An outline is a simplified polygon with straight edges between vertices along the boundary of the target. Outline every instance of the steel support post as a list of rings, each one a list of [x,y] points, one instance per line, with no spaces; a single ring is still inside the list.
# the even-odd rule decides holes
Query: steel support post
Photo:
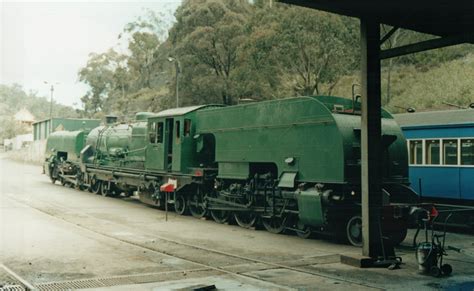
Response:
[[[362,210],[363,254],[362,255],[374,258],[381,256],[382,245],[380,231],[380,218],[382,202],[381,173],[380,169],[381,153],[381,85],[380,72],[381,68],[380,61],[380,24],[375,21],[367,19],[361,19],[361,70],[362,74],[361,79],[362,91],[361,106],[362,110],[361,117],[361,158]]]

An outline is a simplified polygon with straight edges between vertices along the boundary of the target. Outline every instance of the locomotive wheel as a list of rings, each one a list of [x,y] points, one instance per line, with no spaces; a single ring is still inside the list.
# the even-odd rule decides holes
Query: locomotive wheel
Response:
[[[199,219],[205,216],[207,211],[206,210],[202,205],[198,205],[202,202],[199,201],[199,196],[196,194],[192,194],[188,201],[188,207],[190,212],[192,216]]]
[[[86,189],[86,188],[82,183],[80,179],[76,179],[75,189],[82,191]]]
[[[58,172],[57,168],[54,166],[50,166],[50,179],[53,184],[58,180],[57,176]]]
[[[79,184],[76,184],[75,187],[75,189],[82,191],[86,189],[83,185]]]
[[[297,236],[302,238],[306,239],[310,237],[311,237],[312,233],[311,228],[308,226],[307,226],[300,222],[298,222],[296,226],[299,231],[296,231]]]
[[[100,194],[104,197],[106,197],[111,196],[111,192],[109,188],[108,187],[108,183],[104,182],[102,182],[100,188]]]
[[[270,218],[263,218],[262,221],[263,225],[267,231],[277,234],[284,232],[286,225],[287,220],[286,217],[278,217],[274,216]]]
[[[90,191],[95,194],[99,194],[100,191],[102,187],[102,181],[98,180],[95,180],[91,182]]]
[[[356,216],[351,217],[348,221],[346,225],[346,237],[347,239],[352,245],[360,247],[362,246],[362,220],[360,216],[356,215]]]
[[[224,224],[228,222],[229,222],[230,213],[228,211],[222,210],[211,210],[211,215],[212,217],[217,223]]]
[[[246,228],[248,229],[254,227],[257,221],[258,216],[255,213],[251,212],[236,212],[234,215],[235,220],[240,227]]]
[[[187,209],[186,200],[184,195],[176,195],[174,206],[175,212],[179,214],[179,215],[183,215],[185,214]]]

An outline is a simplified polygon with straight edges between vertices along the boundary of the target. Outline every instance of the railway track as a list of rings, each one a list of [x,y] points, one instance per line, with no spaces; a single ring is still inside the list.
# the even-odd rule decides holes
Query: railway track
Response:
[[[288,286],[279,284],[251,274],[250,271],[259,271],[277,269],[305,276],[316,276],[328,284],[338,284],[342,282],[350,286],[366,289],[378,288],[362,282],[338,277],[309,269],[304,267],[323,261],[336,262],[340,258],[320,256],[302,260],[278,262],[269,261],[212,249],[175,240],[158,235],[152,235],[140,233],[136,233],[136,228],[128,232],[129,228],[116,222],[93,216],[83,211],[56,203],[36,198],[32,200],[26,199],[20,195],[9,194],[8,197],[52,217],[73,225],[78,228],[101,236],[107,239],[122,243],[149,252],[154,252],[172,258],[176,258],[196,265],[195,269],[189,270],[190,275],[214,274],[229,275],[250,281],[266,284],[276,289],[292,289]],[[134,284],[148,282],[154,282],[163,277],[163,273],[153,273],[125,276],[118,276],[106,278],[98,278],[84,279],[60,282],[42,283],[34,286],[40,290],[54,290],[77,289],[82,286],[86,288],[122,285],[127,283]],[[165,272],[166,278],[180,278],[179,273]],[[117,230],[125,230],[121,233],[134,233],[134,236],[117,234]],[[103,225],[113,226],[114,232],[106,230]]]

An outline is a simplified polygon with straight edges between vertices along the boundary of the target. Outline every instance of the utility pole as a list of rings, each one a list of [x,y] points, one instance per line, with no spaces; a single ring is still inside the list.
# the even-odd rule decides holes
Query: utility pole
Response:
[[[176,103],[176,108],[180,107],[179,106],[179,75],[181,72],[181,67],[180,63],[178,59],[174,57],[169,57],[168,60],[170,62],[174,62],[175,64],[176,74],[175,85]]]
[[[50,133],[51,133],[53,129],[52,128],[53,109],[53,101],[54,85],[60,84],[58,82],[54,82],[56,83],[44,81],[44,84],[49,84],[51,85],[50,90],[50,110],[49,114],[50,120]]]

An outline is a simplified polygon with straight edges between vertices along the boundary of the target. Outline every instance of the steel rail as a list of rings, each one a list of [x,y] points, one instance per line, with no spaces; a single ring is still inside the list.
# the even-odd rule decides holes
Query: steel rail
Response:
[[[326,274],[321,272],[305,270],[297,267],[293,267],[278,263],[275,263],[234,254],[207,248],[178,241],[153,234],[154,237],[160,240],[171,243],[224,256],[236,258],[241,260],[270,266],[274,268],[280,268],[306,274],[313,275],[336,281],[340,281],[361,286],[378,289],[380,288],[361,282],[346,279],[342,279],[339,277]],[[168,253],[164,251],[160,251],[150,247],[131,241],[119,238],[93,229],[82,224],[80,225],[57,216],[37,207],[32,206],[26,201],[20,201],[14,197],[10,197],[13,199],[28,205],[28,206],[62,221],[69,223],[77,227],[120,242],[128,244],[154,252],[181,259],[186,261],[192,263],[218,271],[237,276],[272,284],[281,288],[281,286],[271,282],[258,278],[252,276],[230,271],[220,267],[216,267],[193,260],[174,254]],[[36,199],[44,203],[58,208],[61,210],[68,210],[68,213],[74,212],[98,221],[102,221],[108,224],[114,224],[122,227],[124,226],[115,222],[95,217],[87,213],[61,205],[40,199]]]
[[[2,263],[0,263],[0,268],[4,269],[7,273],[22,284],[26,290],[37,290],[33,285],[16,273]],[[0,289],[1,291],[1,287]]]

